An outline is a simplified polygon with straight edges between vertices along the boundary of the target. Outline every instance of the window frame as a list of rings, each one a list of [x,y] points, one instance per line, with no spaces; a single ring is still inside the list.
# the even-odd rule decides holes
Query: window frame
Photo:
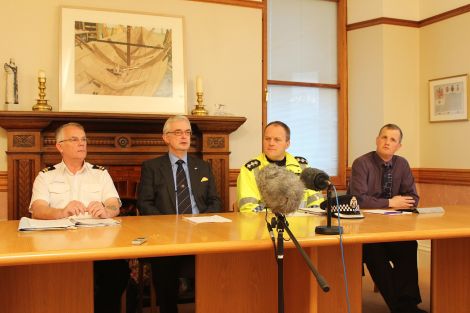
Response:
[[[338,93],[338,167],[338,175],[330,177],[337,189],[345,190],[347,188],[346,183],[346,173],[348,148],[348,117],[347,88],[348,79],[347,78],[347,35],[346,31],[347,19],[347,6],[346,0],[320,0],[323,1],[337,2],[337,72],[338,79],[337,84],[315,83],[297,82],[293,81],[267,80],[268,74],[267,63],[268,55],[268,6],[269,0],[263,0],[263,19],[262,32],[263,36],[262,41],[263,46],[262,49],[263,56],[262,69],[263,94],[262,105],[262,130],[267,125],[267,113],[268,85],[285,86],[292,86],[309,88],[313,87],[318,88],[336,89]]]

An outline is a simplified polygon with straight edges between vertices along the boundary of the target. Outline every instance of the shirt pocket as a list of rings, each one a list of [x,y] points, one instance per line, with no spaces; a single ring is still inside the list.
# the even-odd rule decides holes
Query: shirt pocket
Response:
[[[85,206],[88,207],[89,203],[93,201],[103,202],[102,201],[102,189],[103,189],[100,184],[84,184],[82,187],[81,193],[81,197],[79,198],[83,199],[82,201]]]
[[[50,184],[49,188],[50,196],[50,201],[49,205],[54,208],[64,208],[70,201],[70,188],[67,184],[56,182],[51,184]]]

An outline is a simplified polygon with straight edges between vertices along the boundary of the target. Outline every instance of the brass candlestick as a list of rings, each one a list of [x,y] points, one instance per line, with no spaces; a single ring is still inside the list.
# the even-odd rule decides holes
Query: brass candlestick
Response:
[[[44,77],[38,77],[38,81],[39,85],[38,87],[39,91],[39,99],[37,99],[37,103],[32,107],[32,110],[37,111],[50,111],[52,110],[52,106],[48,104],[48,100],[45,99],[46,93],[45,94],[46,84],[46,78]]]
[[[197,103],[199,103],[195,105],[195,110],[194,108],[191,112],[192,115],[208,115],[208,111],[206,110],[205,110],[203,102],[203,92],[196,92],[197,98]]]

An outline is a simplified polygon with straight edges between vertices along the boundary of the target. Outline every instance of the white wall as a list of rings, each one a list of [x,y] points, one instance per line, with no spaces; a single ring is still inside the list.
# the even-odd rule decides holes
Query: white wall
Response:
[[[30,110],[38,95],[37,82],[38,69],[44,69],[48,78],[46,93],[54,111],[58,110],[59,89],[60,15],[60,7],[67,6],[94,9],[116,10],[126,12],[178,16],[184,16],[184,42],[188,113],[195,105],[195,77],[200,74],[204,80],[204,103],[211,112],[215,103],[225,104],[229,112],[235,115],[247,117],[247,121],[238,131],[231,135],[231,153],[230,168],[238,168],[249,158],[259,153],[261,140],[262,58],[262,13],[260,9],[182,0],[121,0],[107,1],[79,0],[46,0],[40,1],[16,0],[3,2],[0,11],[0,33],[2,40],[2,47],[0,51],[0,62],[5,63],[13,56],[19,69],[19,103],[17,110]],[[5,76],[2,70],[0,77],[0,109],[5,109]],[[0,129],[0,152],[6,151],[5,131]],[[0,153],[0,171],[6,170],[6,157],[4,153]]]
[[[464,74],[470,74],[470,43],[467,39],[470,26],[470,14],[468,13],[437,23],[422,28],[420,42],[421,49],[420,58],[421,62],[420,81],[420,124],[421,134],[419,147],[421,152],[420,165],[425,168],[447,168],[470,169],[470,149],[469,143],[470,121],[461,121],[429,123],[429,111],[428,80]]]
[[[377,18],[380,17],[387,17],[412,20],[416,20],[419,19],[420,8],[418,0],[347,0],[348,12],[348,24],[354,23]]]
[[[348,162],[350,166],[355,158],[369,151],[375,150],[375,137],[379,128],[384,124],[383,118],[384,114],[383,100],[384,96],[383,75],[383,38],[382,34],[383,30],[383,26],[375,26],[348,32],[348,65],[349,69],[348,100],[348,104],[349,108],[348,113],[349,122],[348,139],[349,151]]]
[[[412,167],[451,168],[470,168],[470,148],[465,144],[470,130],[470,121],[458,122],[429,123],[428,80],[436,78],[470,73],[470,43],[467,39],[470,26],[470,13],[458,16],[423,27],[417,28],[389,25],[380,25],[348,31],[349,99],[349,145],[348,166],[358,156],[375,148],[374,139],[381,124],[392,122],[401,126],[404,132],[404,144],[399,153],[408,159]],[[449,1],[428,0],[410,1],[406,6],[402,1],[378,0],[372,4],[371,0],[348,0],[348,15],[349,23],[385,16],[387,17],[420,20],[470,3],[470,1],[449,0]],[[417,13],[416,6],[419,2],[419,19],[410,18]],[[407,15],[411,9],[414,14]]]
[[[359,156],[375,149],[375,139],[381,126],[387,123],[393,123],[399,125],[404,133],[403,148],[399,151],[400,155],[406,157],[412,166],[419,166],[419,152],[418,148],[419,136],[418,117],[419,89],[419,30],[415,28],[389,25],[377,25],[369,27],[348,31],[348,73],[349,77],[348,96],[349,113],[348,166]],[[370,2],[370,0],[348,0],[348,17],[349,23],[382,17],[387,17],[407,19],[416,19],[419,12],[418,1],[393,1],[387,0]]]
[[[419,103],[419,54],[420,50],[419,43],[419,31],[417,28],[403,27],[398,27],[390,25],[384,25],[384,49],[384,96],[383,100],[384,112],[383,118],[384,124],[389,123],[395,123],[400,126],[404,134],[402,143],[402,147],[397,153],[406,157],[411,166],[416,167],[420,166],[419,153],[420,132],[419,123],[419,108],[417,104]]]
[[[440,0],[419,0],[420,6],[420,19],[424,19],[456,8],[466,5],[470,4],[470,1],[466,0],[444,0],[446,1]]]

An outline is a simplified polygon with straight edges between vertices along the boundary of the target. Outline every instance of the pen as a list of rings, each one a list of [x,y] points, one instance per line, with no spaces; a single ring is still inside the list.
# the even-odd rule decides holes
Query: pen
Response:
[[[398,211],[388,211],[383,213],[385,214],[383,215],[390,215],[401,214],[404,212]]]

